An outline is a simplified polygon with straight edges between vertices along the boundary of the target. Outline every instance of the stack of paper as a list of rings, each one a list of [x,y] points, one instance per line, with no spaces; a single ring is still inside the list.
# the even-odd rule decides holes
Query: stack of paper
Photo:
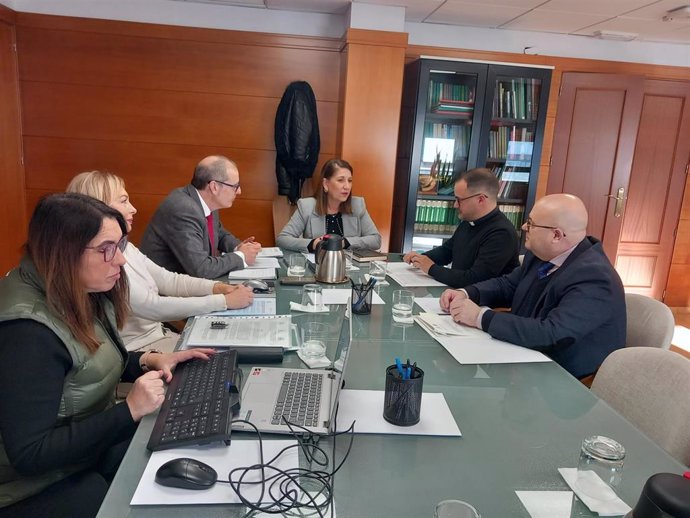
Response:
[[[440,286],[444,286],[444,284],[434,279],[424,272],[413,266],[403,262],[388,262],[388,275],[403,287],[419,287]]]
[[[202,315],[195,317],[184,339],[184,347],[220,347],[235,346],[258,347],[276,347],[289,348],[291,344],[291,315],[265,316],[245,316],[231,317],[211,315]]]
[[[282,250],[278,247],[263,247],[259,253],[258,253],[257,257],[275,257],[279,258],[284,256]]]
[[[247,268],[245,269],[229,272],[228,277],[229,280],[265,279],[263,280],[276,279],[276,270],[273,268]]]

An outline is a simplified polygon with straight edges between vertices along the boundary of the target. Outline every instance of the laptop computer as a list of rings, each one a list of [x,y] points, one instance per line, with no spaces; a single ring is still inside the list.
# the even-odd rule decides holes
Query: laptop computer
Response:
[[[242,395],[240,412],[236,418],[247,420],[256,426],[260,432],[277,433],[290,433],[290,429],[285,420],[304,427],[317,434],[326,434],[334,430],[334,420],[340,393],[342,388],[352,341],[352,318],[343,317],[334,363],[330,369],[293,369],[266,367],[252,367],[245,379]],[[253,431],[252,427],[244,423],[235,422],[232,426],[233,430]]]

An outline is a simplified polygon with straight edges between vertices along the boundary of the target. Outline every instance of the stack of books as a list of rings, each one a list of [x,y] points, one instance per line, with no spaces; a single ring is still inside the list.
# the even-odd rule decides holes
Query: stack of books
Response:
[[[388,255],[382,252],[373,250],[365,249],[352,250],[352,260],[359,262],[369,262],[379,260],[386,260]]]

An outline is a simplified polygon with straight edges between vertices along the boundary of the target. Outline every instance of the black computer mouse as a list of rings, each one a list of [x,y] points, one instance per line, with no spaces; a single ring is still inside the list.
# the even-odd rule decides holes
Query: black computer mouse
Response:
[[[167,462],[158,468],[155,477],[155,481],[164,486],[196,490],[202,490],[211,488],[217,482],[217,473],[213,468],[202,462],[191,458],[178,458]]]
[[[269,285],[263,281],[256,279],[249,280],[243,281],[243,285],[252,288],[254,293],[265,293],[269,291]]]

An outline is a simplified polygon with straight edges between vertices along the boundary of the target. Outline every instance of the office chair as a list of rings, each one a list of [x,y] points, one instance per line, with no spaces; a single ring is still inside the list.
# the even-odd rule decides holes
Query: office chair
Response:
[[[625,297],[627,318],[626,339],[626,347],[641,346],[669,349],[673,337],[675,322],[673,314],[668,306],[661,302],[652,298],[638,294],[626,293]]]
[[[690,360],[674,352],[662,349],[645,347],[634,347],[617,350],[608,356],[599,370],[592,384],[591,390],[656,443],[683,464],[690,465],[690,400]]]

